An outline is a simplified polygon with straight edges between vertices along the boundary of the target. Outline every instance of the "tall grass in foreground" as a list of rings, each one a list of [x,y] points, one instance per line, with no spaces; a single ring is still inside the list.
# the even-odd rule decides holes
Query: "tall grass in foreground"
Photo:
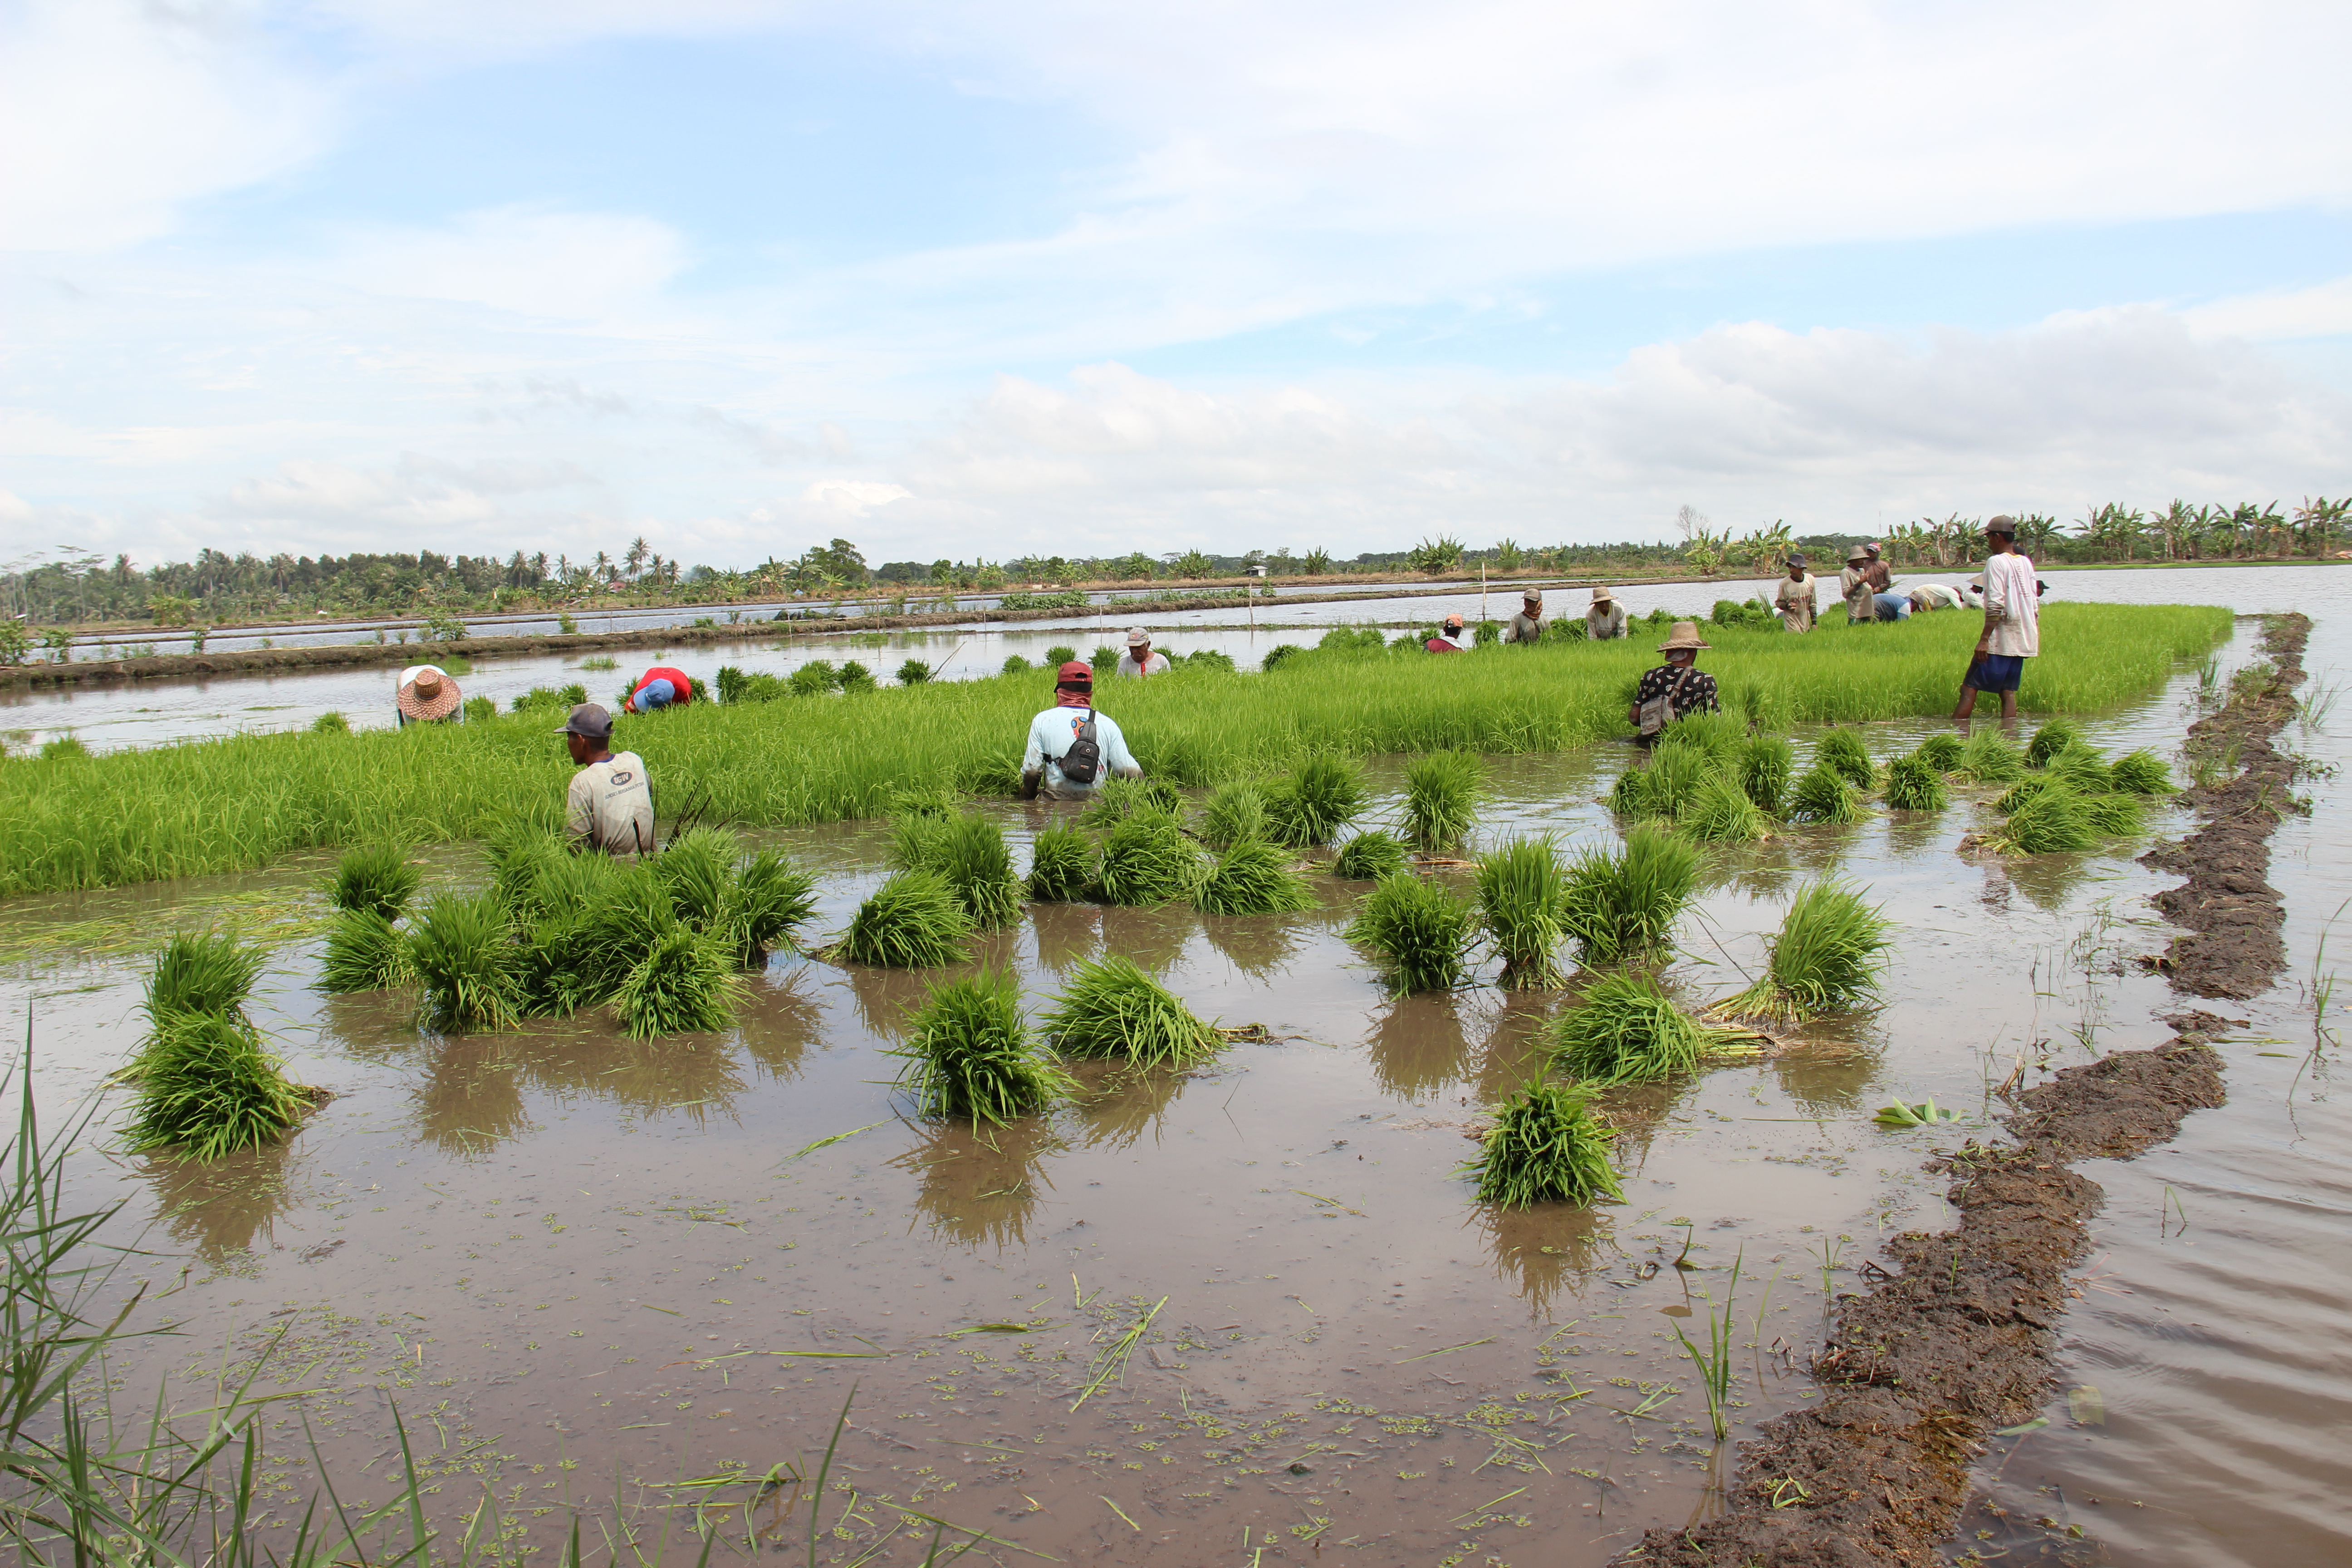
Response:
[[[404,848],[394,844],[358,846],[345,851],[328,884],[329,901],[339,910],[373,912],[389,921],[397,920],[421,880],[421,868],[408,862]]]
[[[1587,1205],[1604,1198],[1622,1201],[1620,1178],[1609,1158],[1613,1135],[1598,1122],[1589,1108],[1592,1091],[1580,1087],[1535,1081],[1521,1087],[1496,1107],[1478,1155],[1461,1167],[1461,1173],[1476,1179],[1475,1200],[1505,1208],[1522,1208],[1548,1201]]]
[[[1646,956],[1669,945],[1673,926],[1696,887],[1699,869],[1699,853],[1689,842],[1656,828],[1638,828],[1627,834],[1618,851],[1591,848],[1580,853],[1569,868],[1564,921],[1585,965],[1599,966]]]
[[[1559,1063],[1577,1078],[1598,1085],[1653,1081],[1694,1071],[1711,1056],[1754,1055],[1756,1047],[1742,1041],[1739,1032],[1701,1023],[1679,1008],[1654,978],[1647,974],[1623,973],[1603,976],[1587,988],[1577,1004],[1551,1025],[1549,1041]]]
[[[1402,818],[1403,836],[1419,848],[1429,851],[1459,847],[1466,837],[1486,779],[1484,762],[1475,755],[1458,751],[1444,751],[1418,757],[1407,766]]]
[[[1749,988],[1712,1006],[1710,1012],[1793,1025],[1856,1007],[1874,996],[1880,984],[1893,929],[1876,906],[1867,905],[1857,891],[1826,879],[1808,885],[1795,896],[1769,948],[1765,972]]]
[[[912,1018],[906,1047],[889,1053],[905,1060],[898,1083],[913,1096],[921,1113],[1002,1125],[1047,1109],[1074,1090],[1072,1080],[1044,1057],[1023,1013],[1018,983],[1008,971],[983,971],[931,986],[927,1001]]]
[[[1177,997],[1125,957],[1111,955],[1080,963],[1060,996],[1041,1016],[1044,1033],[1057,1050],[1067,1056],[1115,1058],[1145,1066],[1186,1067],[1220,1050],[1224,1041],[1215,1027],[1200,1020]]]
[[[1347,940],[1372,952],[1399,993],[1452,989],[1464,978],[1466,952],[1475,934],[1472,907],[1438,883],[1406,870],[1384,879],[1358,904],[1356,917],[1346,930]]]
[[[939,967],[961,961],[975,928],[961,900],[942,879],[931,872],[908,871],[889,878],[861,904],[832,952],[841,959],[881,966],[913,968]]]
[[[1503,964],[1500,980],[1505,988],[1558,986],[1564,979],[1556,953],[1567,936],[1569,881],[1554,840],[1548,836],[1507,840],[1484,855],[1475,879],[1480,921]]]

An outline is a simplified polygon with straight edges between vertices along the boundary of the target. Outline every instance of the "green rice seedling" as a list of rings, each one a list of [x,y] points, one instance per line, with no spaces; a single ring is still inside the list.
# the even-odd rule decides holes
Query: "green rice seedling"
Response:
[[[1067,645],[1055,645],[1045,650],[1041,658],[1041,667],[1047,670],[1057,670],[1060,665],[1076,661],[1076,648]]]
[[[1833,729],[1824,733],[1817,743],[1814,755],[1814,768],[1828,767],[1847,779],[1858,789],[1868,790],[1875,784],[1876,773],[1865,745],[1859,734],[1852,730]]]
[[[2096,832],[2109,837],[2136,837],[2143,836],[2147,829],[2140,800],[2133,795],[2111,793],[2082,797],[2084,818]]]
[[[1696,712],[1673,722],[1659,735],[1658,750],[1692,749],[1706,754],[1716,768],[1735,767],[1748,740],[1744,721],[1734,712]]]
[[[1638,828],[1626,835],[1620,852],[1588,848],[1570,865],[1565,913],[1567,928],[1587,966],[1614,963],[1654,952],[1667,945],[1673,925],[1696,887],[1700,863],[1698,850],[1685,839],[1657,828]]]
[[[2110,769],[2113,786],[2119,791],[2140,795],[2160,795],[2177,793],[2167,763],[2151,751],[2144,748],[2128,752],[2115,759]]]
[[[985,817],[966,814],[941,826],[932,844],[930,863],[925,868],[938,873],[954,891],[977,928],[989,931],[1009,924],[1019,914],[1024,890],[1000,825]]]
[[[1745,991],[1715,1005],[1710,1011],[1794,1025],[1853,1008],[1874,994],[1880,984],[1892,929],[1878,907],[1866,904],[1859,892],[1831,880],[1810,884],[1796,894],[1770,946],[1764,974]]]
[[[1464,979],[1465,955],[1475,934],[1472,907],[1434,880],[1425,880],[1408,870],[1384,879],[1358,905],[1356,916],[1345,932],[1348,940],[1375,954],[1399,993],[1451,989]]]
[[[1125,957],[1111,955],[1078,964],[1058,1000],[1044,1013],[1041,1022],[1045,1038],[1063,1055],[1080,1058],[1114,1058],[1150,1067],[1185,1067],[1208,1058],[1223,1047],[1224,1038],[1214,1026],[1199,1019],[1173,994]]]
[[[1006,676],[1017,676],[1028,673],[1033,668],[1030,662],[1024,656],[1013,654],[1007,656],[1001,668],[1000,674]]]
[[[2085,745],[2074,745],[2051,755],[2042,764],[2043,772],[2052,779],[2086,795],[2103,793],[2112,787],[2112,773],[2104,757],[2095,750]]]
[[[1564,979],[1556,954],[1567,933],[1568,876],[1553,839],[1546,837],[1509,839],[1485,854],[1477,871],[1476,887],[1480,922],[1504,963],[1500,983],[1507,988],[1558,986]]]
[[[1949,733],[1938,733],[1924,740],[1914,753],[1939,773],[1948,773],[1961,767],[1965,748],[1959,737]]]
[[[1381,830],[1365,830],[1355,835],[1340,848],[1333,863],[1333,874],[1345,879],[1377,880],[1406,869],[1408,851],[1402,841]]]
[[[1888,805],[1895,809],[1912,811],[1939,811],[1949,805],[1949,794],[1940,773],[1918,752],[1891,761],[1886,769],[1885,797]]]
[[[958,962],[964,956],[964,944],[977,931],[961,899],[942,879],[929,871],[903,871],[888,879],[858,908],[836,946],[839,955],[850,961],[883,966],[914,968],[936,967]]]
[[[742,983],[735,972],[732,953],[715,937],[681,926],[661,936],[629,972],[614,995],[615,1011],[627,1034],[641,1039],[725,1029],[732,1021],[734,1003]]]
[[[1242,839],[1268,837],[1270,827],[1264,788],[1255,782],[1238,781],[1220,785],[1210,795],[1199,817],[1199,829],[1202,839],[1213,848],[1222,849]]]
[[[1328,844],[1339,830],[1362,813],[1369,796],[1361,770],[1355,763],[1335,756],[1317,755],[1300,762],[1287,777],[1266,788],[1266,805],[1273,835],[1281,842],[1297,847]]]
[[[1776,735],[1756,735],[1746,742],[1738,763],[1739,784],[1749,798],[1761,811],[1777,816],[1781,812],[1793,773],[1794,747],[1786,738]]]
[[[206,1161],[271,1143],[308,1109],[309,1100],[263,1047],[258,1032],[243,1016],[216,1013],[177,1013],[163,1021],[142,1054],[136,1097],[126,1130],[126,1146],[135,1152],[173,1149],[190,1159]]]
[[[2025,775],[2022,753],[1996,730],[1988,727],[1976,729],[1965,742],[1958,770],[1972,781],[1980,784],[2002,784],[2013,782]]]
[[[1151,810],[1139,810],[1114,824],[1101,841],[1097,883],[1105,900],[1113,904],[1143,906],[1170,902],[1189,896],[1200,879],[1199,854],[1172,816]]]
[[[1668,816],[1660,804],[1658,793],[1654,786],[1652,769],[1645,765],[1629,765],[1619,776],[1612,789],[1609,798],[1610,810],[1618,817],[1633,821],[1645,820]]]
[[[945,816],[936,816],[925,814],[908,814],[893,817],[891,823],[891,840],[887,854],[887,862],[895,870],[926,869],[932,862],[938,839],[948,821]]]
[[[407,976],[401,937],[389,919],[373,909],[339,910],[331,920],[327,932],[319,988],[331,994],[348,994],[389,989],[404,983]]]
[[[944,783],[934,782],[923,784],[895,787],[888,792],[888,811],[893,817],[923,816],[943,820],[954,815],[957,809],[956,799],[950,788]]]
[[[2071,722],[2063,719],[2053,719],[2038,729],[2026,748],[2024,760],[2027,766],[2037,769],[2044,766],[2051,758],[2081,742],[2080,731]]]
[[[722,921],[733,886],[735,867],[743,851],[737,836],[720,827],[698,826],[675,838],[660,854],[647,860],[653,877],[668,895],[678,919],[696,931],[712,930]]]
[[[244,1003],[267,960],[266,950],[240,942],[232,933],[222,932],[174,933],[160,951],[146,980],[145,1008],[152,1023],[160,1026],[166,1017],[196,1014],[242,1017]]]
[[[1992,804],[1992,810],[2003,816],[2012,815],[2027,802],[2048,787],[2052,781],[2040,774],[2021,779],[2003,792]]]
[[[1796,782],[1790,793],[1787,814],[1790,821],[1847,826],[1862,820],[1864,814],[1860,795],[1853,784],[1835,769],[1818,762]]]
[[[934,672],[932,667],[924,661],[910,658],[903,662],[897,671],[898,679],[902,687],[913,687],[928,683],[931,680]]]
[[[1433,752],[1415,759],[1407,768],[1403,823],[1404,837],[1424,852],[1460,846],[1468,832],[1485,781],[1485,763],[1474,754],[1457,751]]]
[[[2098,836],[2085,810],[2083,798],[2065,787],[2051,786],[2034,792],[2013,808],[2000,831],[1990,838],[1987,847],[2003,855],[2027,855],[2088,850],[2096,847]]]
[[[1008,971],[984,971],[933,986],[924,1005],[913,1016],[905,1048],[889,1053],[907,1062],[897,1082],[912,1095],[921,1113],[1002,1125],[1045,1110],[1074,1090],[1073,1081],[1043,1056],[1024,1016],[1017,982]]]
[[[1771,836],[1772,821],[1731,774],[1719,772],[1709,778],[1677,818],[1677,827],[1697,843],[1728,843],[1759,841]]]
[[[1046,902],[1064,902],[1076,900],[1095,883],[1097,875],[1094,847],[1086,836],[1069,826],[1052,826],[1038,833],[1032,845],[1032,868],[1026,883],[1031,899]]]
[[[311,732],[320,734],[348,734],[351,729],[347,717],[339,710],[328,710],[316,716],[310,727]]]
[[[330,902],[340,910],[369,910],[395,921],[421,881],[421,868],[408,862],[403,846],[383,844],[353,847],[343,854],[327,887]]]
[[[1181,795],[1165,780],[1113,778],[1103,779],[1078,821],[1082,826],[1107,827],[1138,813],[1174,814],[1181,810]]]
[[[874,673],[861,663],[853,660],[843,662],[838,672],[838,685],[845,694],[866,693],[877,689],[878,682]]]
[[[1523,1208],[1550,1201],[1586,1206],[1605,1198],[1622,1202],[1620,1176],[1609,1159],[1613,1135],[1591,1114],[1590,1089],[1536,1080],[1522,1086],[1496,1107],[1478,1154],[1461,1167],[1459,1173],[1475,1178],[1476,1201],[1507,1208]]]
[[[737,868],[724,907],[722,927],[739,966],[746,971],[764,967],[768,952],[794,942],[797,931],[813,917],[815,906],[815,879],[793,867],[779,851],[763,848]]]
[[[1704,1024],[1680,1009],[1653,976],[1641,973],[1613,973],[1599,979],[1585,990],[1578,1005],[1561,1015],[1549,1028],[1549,1044],[1559,1064],[1577,1078],[1598,1085],[1654,1081],[1696,1070],[1708,1058],[1755,1053],[1754,1046],[1743,1043],[1740,1032]]]
[[[404,940],[404,960],[421,989],[427,1016],[439,1029],[457,1033],[511,1026],[519,1013],[520,950],[511,941],[504,910],[492,897],[444,893],[434,898],[415,918]]]
[[[1312,890],[1293,868],[1286,852],[1260,837],[1240,838],[1213,860],[1192,892],[1193,906],[1205,914],[1244,915],[1305,910],[1318,905]]]

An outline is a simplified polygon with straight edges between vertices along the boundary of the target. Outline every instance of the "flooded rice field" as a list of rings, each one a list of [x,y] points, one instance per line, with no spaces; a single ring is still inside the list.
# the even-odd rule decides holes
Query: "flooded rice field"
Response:
[[[296,1392],[274,1426],[275,1534],[310,1492],[313,1438],[346,1500],[381,1496],[402,1422],[447,1522],[495,1495],[510,1546],[554,1551],[577,1513],[590,1540],[688,1540],[696,1510],[799,1555],[815,1509],[830,1560],[919,1561],[932,1515],[992,1535],[997,1559],[1260,1564],[1353,1551],[1370,1562],[1601,1563],[1659,1525],[1704,1517],[1737,1459],[1713,1441],[1696,1370],[1677,1342],[1729,1297],[1736,1331],[1731,1439],[1807,1399],[1828,1293],[1863,1289],[1883,1240],[1948,1222],[1930,1152],[1998,1133],[1994,1086],[2164,1039],[2179,999],[2139,963],[2166,939],[2147,896],[2172,881],[2115,850],[1988,865],[1954,853],[1987,814],[1965,798],[1939,815],[1887,814],[1715,855],[1668,980],[1692,1001],[1739,988],[1795,887],[1831,871],[1867,886],[1900,925],[1884,1006],[1666,1089],[1612,1090],[1624,1205],[1486,1214],[1457,1172],[1483,1105],[1521,1080],[1559,994],[1493,989],[1394,1000],[1339,933],[1359,885],[1322,879],[1324,908],[1285,917],[1043,905],[982,948],[1042,1006],[1077,961],[1114,951],[1151,970],[1202,1016],[1265,1028],[1190,1073],[1079,1068],[1084,1094],[1064,1111],[990,1134],[911,1117],[888,1085],[920,977],[778,957],[730,1034],[639,1045],[597,1016],[472,1038],[422,1033],[403,1000],[316,993],[324,857],[232,879],[15,901],[0,912],[7,1026],[29,1032],[49,1117],[102,1087],[139,1037],[139,973],[164,930],[219,921],[281,943],[253,1008],[299,1079],[335,1096],[278,1149],[201,1168],[108,1153],[101,1129],[74,1159],[78,1197],[127,1205],[115,1225],[177,1337],[135,1342],[107,1369],[131,1405],[165,1384],[184,1410],[257,1362],[262,1393]],[[1983,1500],[1948,1553],[2028,1559],[2101,1548],[2116,1563],[2294,1565],[2342,1563],[2352,1531],[2337,1434],[2350,1428],[2352,1128],[2337,1098],[2331,921],[2351,896],[2331,773],[2273,844],[2293,963],[2221,1047],[2231,1098],[2142,1160],[2083,1166],[2108,1193],[2063,1333],[2058,1397],[1980,1460]],[[1616,836],[1600,800],[1630,754],[1610,746],[1571,757],[1496,759],[1478,839],[1549,829],[1572,847]],[[858,825],[768,836],[824,879],[817,932],[835,931],[883,875],[884,831]],[[2095,745],[2173,747],[2200,709],[2194,671],[2160,700],[2084,726]],[[2296,576],[2317,686],[2345,667],[2348,616]],[[1877,1107],[1931,1096],[1963,1117],[1939,1129],[1880,1128]],[[2323,722],[2281,737],[2328,767],[2346,748]],[[475,853],[426,851],[434,880],[478,880]],[[1882,756],[1929,730],[1883,725],[1870,735]],[[1016,840],[1053,819],[1001,806]],[[822,1496],[810,1493],[836,1420],[842,1434]],[[2256,656],[2245,624],[2217,673]],[[1373,769],[1391,813],[1402,765]]]

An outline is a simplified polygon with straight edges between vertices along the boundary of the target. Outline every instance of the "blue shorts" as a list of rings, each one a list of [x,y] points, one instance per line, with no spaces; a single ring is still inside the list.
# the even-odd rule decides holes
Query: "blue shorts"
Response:
[[[2024,656],[1987,656],[1972,663],[1964,678],[1963,687],[1983,692],[2008,693],[2019,690],[2025,662]]]

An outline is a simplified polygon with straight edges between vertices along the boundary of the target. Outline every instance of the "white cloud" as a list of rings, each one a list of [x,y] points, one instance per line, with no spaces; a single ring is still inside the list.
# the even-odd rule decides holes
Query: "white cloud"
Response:
[[[541,319],[594,321],[644,312],[656,305],[662,287],[688,265],[687,246],[677,231],[653,219],[630,215],[572,212],[516,205],[467,214],[438,227],[384,226],[346,233],[326,273],[350,286],[381,296],[451,300]]]
[[[272,476],[237,483],[215,508],[217,514],[256,528],[310,540],[321,529],[331,536],[401,540],[404,545],[371,545],[366,548],[453,548],[470,554],[512,547],[503,536],[484,536],[480,525],[497,523],[517,531],[539,521],[510,510],[508,498],[595,486],[595,478],[569,465],[548,466],[520,459],[457,464],[411,452],[387,468],[362,469],[333,462],[298,460],[283,463]]]
[[[2191,329],[2202,336],[2232,336],[2255,341],[2278,341],[2352,335],[2352,277],[2343,277],[2308,288],[2239,295],[2189,308],[2181,313]]]

